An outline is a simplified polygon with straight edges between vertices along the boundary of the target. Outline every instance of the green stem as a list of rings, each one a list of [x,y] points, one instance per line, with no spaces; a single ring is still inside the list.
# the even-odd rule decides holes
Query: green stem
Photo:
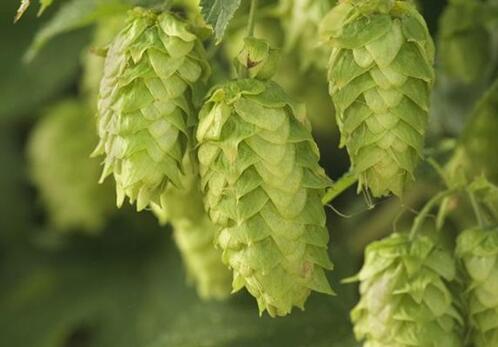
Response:
[[[474,194],[471,191],[467,190],[468,195],[475,215],[479,226],[480,227],[482,228],[484,225],[485,224],[476,199]]]
[[[322,203],[325,205],[329,203],[333,200],[339,195],[350,187],[358,181],[358,177],[351,171],[345,174],[328,189],[326,193],[322,199]]]
[[[249,14],[247,30],[247,36],[250,37],[254,36],[255,26],[256,8],[257,10],[258,4],[258,0],[251,0],[250,10]]]
[[[442,200],[460,190],[460,187],[456,187],[439,193],[426,203],[426,204],[415,219],[410,232],[410,238],[413,238],[419,230],[423,224],[428,215],[434,206]]]

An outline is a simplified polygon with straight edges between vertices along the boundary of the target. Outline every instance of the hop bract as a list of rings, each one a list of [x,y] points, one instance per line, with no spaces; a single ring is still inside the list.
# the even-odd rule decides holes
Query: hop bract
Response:
[[[93,231],[102,227],[108,214],[112,211],[113,207],[111,195],[112,191],[110,185],[101,185],[97,183],[100,169],[98,160],[89,158],[90,153],[98,140],[95,131],[95,126],[91,113],[86,104],[73,100],[66,100],[49,109],[44,116],[36,125],[31,135],[28,147],[28,155],[32,180],[39,190],[41,198],[47,208],[49,220],[55,227],[62,230],[71,229],[82,229]]]
[[[466,296],[468,307],[469,320],[471,335],[471,341],[475,347],[492,347],[498,345],[498,230],[497,226],[485,229],[478,228],[465,231],[459,235],[457,242],[457,254],[463,261],[469,282]]]
[[[297,114],[285,92],[276,83],[252,79],[243,79],[229,82],[213,90],[201,112],[197,135],[200,144],[198,154],[206,207],[212,220],[221,227],[217,235],[216,242],[223,251],[223,260],[233,269],[234,277],[233,286],[235,291],[245,287],[257,299],[260,312],[267,310],[271,316],[288,314],[294,305],[302,308],[312,289],[324,293],[333,293],[325,276],[324,270],[333,268],[327,253],[328,234],[325,223],[325,212],[320,200],[330,181],[318,164],[319,154],[306,119]],[[254,45],[248,41],[249,53]],[[248,72],[257,76],[256,70]]]
[[[192,103],[198,96],[202,81],[206,78],[209,71],[203,48],[199,40],[189,29],[188,24],[169,13],[158,14],[142,9],[136,9],[130,12],[127,26],[119,33],[110,45],[105,63],[104,74],[100,87],[99,110],[98,118],[100,142],[94,153],[105,155],[102,179],[112,174],[116,181],[118,207],[122,204],[126,196],[133,202],[137,201],[137,209],[141,210],[151,202],[160,203],[159,198],[162,192],[170,185],[180,187],[183,170],[183,163],[191,153],[191,129],[196,123],[196,116]]]
[[[448,287],[448,282],[455,278],[455,264],[450,252],[439,247],[427,236],[417,236],[412,240],[405,234],[396,233],[385,239],[366,246],[365,263],[357,277],[360,282],[360,301],[352,311],[351,315],[354,325],[354,331],[357,339],[365,341],[364,346],[373,347],[434,347],[443,346],[452,347],[463,346],[461,335],[463,322],[455,307],[455,301]]]
[[[423,19],[412,4],[405,1],[383,0],[345,0],[332,9],[322,23],[321,32],[333,48],[329,63],[329,88],[336,110],[337,120],[341,134],[341,145],[346,146],[351,158],[353,168],[359,176],[359,187],[367,187],[375,197],[391,193],[401,195],[407,183],[413,179],[413,173],[422,153],[428,117],[429,97],[434,76],[433,66],[434,52],[433,43]]]

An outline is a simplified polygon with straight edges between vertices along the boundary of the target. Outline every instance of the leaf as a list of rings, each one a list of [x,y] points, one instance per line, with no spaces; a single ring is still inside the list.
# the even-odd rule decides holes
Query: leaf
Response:
[[[31,0],[21,0],[21,2],[17,11],[14,22],[15,21],[16,23],[24,14],[27,10],[31,4]],[[38,16],[42,15],[45,10],[53,3],[53,0],[39,0],[40,6],[38,13]]]
[[[35,57],[42,47],[57,35],[90,25],[99,19],[125,11],[132,7],[121,0],[72,0],[63,4],[60,9],[47,24],[44,25],[37,33],[31,45],[26,54],[25,58],[30,61]]]
[[[200,5],[202,9],[201,13],[208,24],[212,26],[215,36],[217,43],[221,42],[224,35],[226,29],[229,23],[233,17],[236,11],[240,6],[242,0],[201,0]]]
[[[0,42],[2,42],[2,51],[6,54],[0,54],[0,98],[0,124],[19,116],[32,117],[38,113],[33,110],[46,99],[53,96],[71,84],[76,76],[80,60],[81,50],[87,43],[88,33],[83,31],[62,36],[53,42],[35,59],[29,64],[23,64],[22,56],[34,33],[40,25],[37,20],[24,20],[14,26],[10,21],[10,17],[18,4],[13,1],[2,1],[0,5]],[[28,19],[34,18],[34,14],[28,14]]]

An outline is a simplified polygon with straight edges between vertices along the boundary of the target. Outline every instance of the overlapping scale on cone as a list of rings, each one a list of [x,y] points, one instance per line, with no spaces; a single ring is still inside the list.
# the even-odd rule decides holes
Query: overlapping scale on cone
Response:
[[[107,216],[111,213],[114,208],[112,201],[112,188],[109,184],[99,185],[98,180],[100,169],[98,160],[89,158],[90,153],[98,140],[95,131],[95,125],[91,112],[85,103],[70,99],[59,103],[48,110],[32,131],[27,148],[30,171],[30,175],[40,194],[41,199],[47,209],[49,222],[60,230],[76,230],[95,231],[103,227]]]
[[[436,347],[443,346],[452,347],[463,346],[462,329],[463,322],[456,308],[455,302],[447,283],[455,278],[455,265],[451,252],[439,247],[427,236],[418,235],[412,240],[405,234],[396,233],[385,239],[373,243],[368,246],[365,253],[365,263],[356,278],[360,283],[360,301],[352,311],[351,315],[354,325],[354,332],[358,340],[364,341],[364,347]]]
[[[469,283],[467,287],[466,296],[468,308],[470,331],[470,339],[474,347],[493,347],[498,345],[498,233],[498,228],[497,226],[485,229],[478,228],[467,230],[460,234],[457,240],[457,255],[462,259]]]
[[[433,65],[434,55],[433,43],[424,21],[411,2],[388,0],[344,0],[332,9],[321,24],[321,33],[333,48],[329,63],[329,88],[336,110],[336,116],[341,134],[341,146],[346,146],[351,158],[353,168],[359,176],[359,188],[368,188],[375,197],[392,193],[401,195],[407,183],[414,179],[413,173],[423,149],[429,106],[429,97],[434,77]]]
[[[117,36],[110,45],[105,63],[104,74],[100,87],[99,112],[98,118],[100,142],[94,153],[105,155],[102,179],[112,174],[116,181],[118,206],[128,197],[132,203],[136,201],[138,211],[144,208],[151,202],[159,203],[161,193],[171,185],[181,188],[181,177],[184,171],[183,164],[187,156],[191,155],[191,129],[196,123],[196,116],[192,104],[199,96],[199,90],[209,71],[202,45],[196,36],[190,31],[187,23],[168,13],[157,14],[151,11],[138,8],[129,13],[128,24]]]
[[[217,228],[211,221],[204,209],[198,178],[194,175],[185,176],[183,184],[184,189],[179,189],[175,187],[169,187],[161,196],[163,208],[159,205],[152,204],[152,210],[162,224],[169,222],[173,228],[173,235],[187,269],[189,279],[196,287],[200,297],[206,299],[222,299],[230,295],[232,275],[228,268],[222,263],[220,250],[215,248],[214,239]],[[186,167],[193,170],[192,166]]]
[[[306,119],[296,113],[284,91],[275,82],[252,79],[242,79],[228,82],[214,89],[201,112],[197,135],[199,146],[198,154],[201,167],[202,186],[205,196],[205,204],[211,219],[220,227],[215,241],[223,252],[223,260],[233,271],[234,277],[233,286],[235,291],[245,287],[257,300],[260,312],[267,310],[271,316],[282,316],[291,312],[293,306],[302,307],[312,290],[324,293],[333,293],[323,271],[332,268],[327,252],[328,235],[324,209],[320,200],[330,181],[318,163],[319,153]]]

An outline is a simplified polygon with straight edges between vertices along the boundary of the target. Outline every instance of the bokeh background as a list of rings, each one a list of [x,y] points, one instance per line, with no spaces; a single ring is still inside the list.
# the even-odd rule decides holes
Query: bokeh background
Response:
[[[410,190],[402,203],[396,199],[382,199],[369,206],[364,196],[351,189],[337,199],[329,209],[330,255],[337,268],[329,275],[338,296],[312,295],[304,311],[297,310],[286,318],[259,317],[254,300],[242,292],[223,302],[202,302],[189,284],[178,252],[174,246],[169,228],[160,226],[149,212],[137,213],[130,207],[108,212],[102,227],[93,232],[82,231],[77,226],[63,232],[54,227],[38,189],[33,184],[27,146],[34,126],[58,101],[81,96],[82,60],[88,50],[93,28],[78,29],[59,36],[46,45],[31,63],[25,65],[23,58],[36,32],[58,9],[57,3],[40,18],[36,18],[36,10],[31,9],[19,23],[12,24],[18,0],[0,1],[0,347],[173,347],[230,346],[343,347],[356,346],[349,320],[349,311],[357,300],[356,284],[341,284],[341,279],[353,275],[362,263],[362,252],[366,244],[391,232],[393,221],[399,217],[402,205],[415,209],[434,192],[429,169],[421,167],[421,181]],[[335,180],[348,170],[349,164],[346,152],[337,148],[338,138],[323,73],[310,71],[299,73],[289,58],[279,78],[288,90],[307,105],[313,117],[314,130],[322,152],[322,163],[329,175]],[[438,139],[458,133],[475,98],[469,89],[444,88],[444,78],[439,81],[438,100],[434,105],[431,138]],[[439,15],[447,2],[427,0],[420,5],[431,30],[436,35]],[[397,227],[414,216],[406,210]],[[479,83],[473,89],[478,96],[480,90]],[[79,130],[68,127],[67,131]]]

